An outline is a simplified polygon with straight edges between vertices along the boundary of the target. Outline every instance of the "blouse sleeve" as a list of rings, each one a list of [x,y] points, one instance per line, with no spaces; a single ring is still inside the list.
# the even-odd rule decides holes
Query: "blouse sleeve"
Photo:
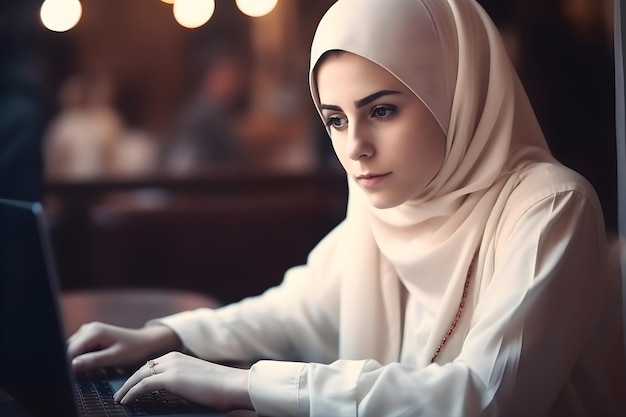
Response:
[[[443,364],[434,364],[418,369],[398,363],[382,365],[372,360],[340,360],[329,364],[261,361],[252,366],[249,382],[251,398],[259,415],[286,416],[411,416],[544,416],[567,385],[576,363],[599,318],[608,286],[602,226],[595,201],[577,191],[566,191],[545,197],[506,221],[497,239],[491,279],[482,287],[462,349],[456,360]],[[578,412],[587,405],[581,403]]]
[[[177,314],[149,322],[163,324],[174,330],[180,338],[185,348],[201,358],[212,360],[252,361],[261,358],[328,362],[337,357],[337,321],[338,279],[333,270],[335,246],[343,227],[341,223],[319,243],[310,254],[307,264],[292,268],[286,272],[283,282],[260,295],[217,309],[200,309]]]

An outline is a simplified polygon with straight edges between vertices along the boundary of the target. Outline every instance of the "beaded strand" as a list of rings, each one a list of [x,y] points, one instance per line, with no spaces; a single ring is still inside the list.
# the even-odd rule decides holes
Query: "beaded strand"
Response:
[[[464,286],[462,297],[455,317],[450,326],[448,330],[437,347],[432,358],[431,359],[431,363],[434,363],[446,343],[452,334],[460,320],[465,304],[467,298],[471,275],[475,258],[475,256],[471,262],[468,270]]]

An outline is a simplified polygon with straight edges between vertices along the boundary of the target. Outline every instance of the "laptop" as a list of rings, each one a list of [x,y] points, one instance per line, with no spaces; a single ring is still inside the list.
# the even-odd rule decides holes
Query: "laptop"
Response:
[[[128,407],[113,403],[112,394],[121,387],[127,376],[118,372],[99,370],[86,374],[76,375],[72,373],[66,351],[66,337],[60,312],[58,297],[59,292],[57,275],[47,228],[46,216],[40,203],[0,199],[0,416],[66,417],[97,416],[151,415],[170,416],[218,417],[226,415],[164,392],[151,393]]]

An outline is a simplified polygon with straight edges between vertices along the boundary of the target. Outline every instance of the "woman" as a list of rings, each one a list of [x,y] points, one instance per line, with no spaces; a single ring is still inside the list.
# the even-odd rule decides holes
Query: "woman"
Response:
[[[225,409],[254,408],[259,415],[364,416],[578,416],[623,415],[624,372],[617,276],[610,274],[601,211],[595,193],[583,178],[557,163],[550,154],[528,100],[505,53],[499,35],[484,11],[472,0],[385,0],[339,0],[320,21],[311,51],[311,93],[349,180],[350,195],[346,219],[313,250],[306,265],[289,270],[282,284],[262,295],[220,309],[186,312],[156,321],[137,331],[96,324],[85,326],[72,337],[69,349],[76,370],[155,358],[131,377],[114,398],[124,404],[143,392],[165,388],[194,400]],[[260,360],[248,370],[229,368],[179,353],[159,354],[182,348],[205,360]]]

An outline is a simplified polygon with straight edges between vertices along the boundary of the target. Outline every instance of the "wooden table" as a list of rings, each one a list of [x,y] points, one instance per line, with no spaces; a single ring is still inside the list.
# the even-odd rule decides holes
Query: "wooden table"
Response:
[[[146,321],[182,311],[205,307],[217,308],[220,304],[211,297],[201,294],[192,292],[154,289],[100,289],[96,290],[76,291],[66,292],[62,295],[62,303],[61,307],[67,333],[72,334],[84,323],[92,321],[99,321],[126,327],[137,328],[143,326]]]

